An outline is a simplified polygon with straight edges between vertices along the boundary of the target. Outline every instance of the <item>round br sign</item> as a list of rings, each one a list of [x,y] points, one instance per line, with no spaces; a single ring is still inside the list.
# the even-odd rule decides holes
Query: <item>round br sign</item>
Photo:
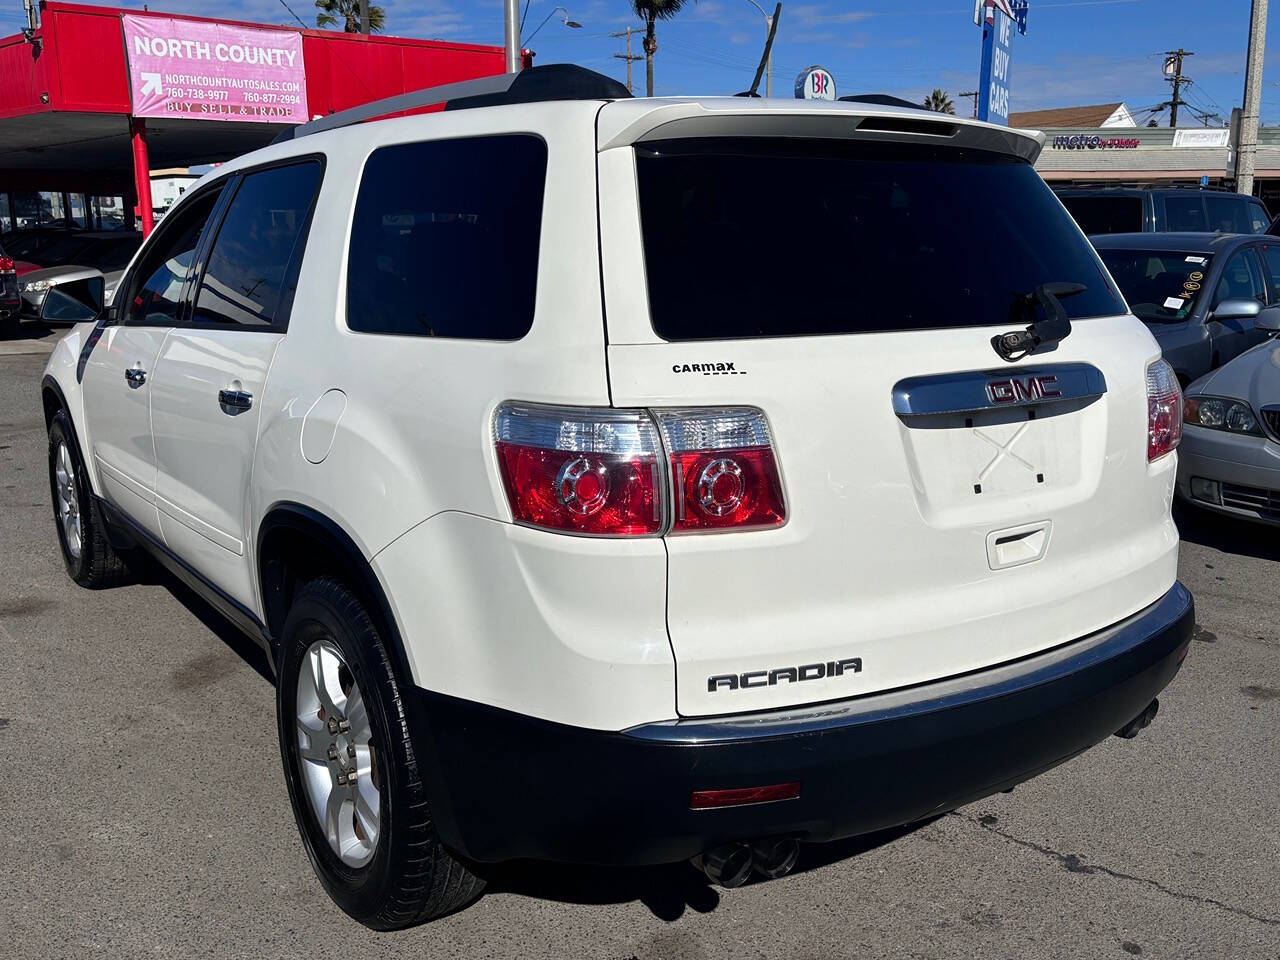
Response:
[[[795,86],[795,97],[799,99],[818,100],[836,100],[836,85],[833,76],[823,68],[815,65],[808,68],[801,72],[797,78]]]

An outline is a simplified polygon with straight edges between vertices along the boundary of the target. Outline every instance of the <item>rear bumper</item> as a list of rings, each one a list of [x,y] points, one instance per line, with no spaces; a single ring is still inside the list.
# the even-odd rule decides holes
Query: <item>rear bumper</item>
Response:
[[[819,842],[903,824],[949,810],[1022,782],[1105,739],[1141,712],[1174,677],[1186,654],[1194,621],[1193,599],[1180,583],[1159,601],[1111,628],[1024,661],[924,686],[801,709],[651,724],[612,734],[552,723],[416,689],[411,713],[432,788],[433,812],[445,843],[478,861],[530,858],[613,864],[652,864],[682,860],[723,842],[783,833]],[[799,782],[799,798],[752,806],[690,811],[691,792],[784,783]]]

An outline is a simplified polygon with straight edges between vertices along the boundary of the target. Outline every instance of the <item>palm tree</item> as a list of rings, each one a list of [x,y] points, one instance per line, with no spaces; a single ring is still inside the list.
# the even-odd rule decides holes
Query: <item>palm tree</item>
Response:
[[[954,115],[955,111],[954,105],[948,94],[943,90],[939,88],[935,88],[923,101],[923,106],[927,109],[936,112]]]
[[[657,50],[657,43],[655,33],[655,21],[672,19],[686,6],[687,0],[631,0],[634,11],[646,24],[646,32],[643,43],[646,60],[646,82],[647,96],[652,97],[654,93],[653,58]]]
[[[359,0],[315,0],[315,6],[319,12],[315,15],[317,27],[330,27],[337,26],[341,20],[343,32],[352,33],[361,33],[360,5]],[[368,7],[370,33],[382,33],[385,25],[385,12],[383,8],[370,3]]]

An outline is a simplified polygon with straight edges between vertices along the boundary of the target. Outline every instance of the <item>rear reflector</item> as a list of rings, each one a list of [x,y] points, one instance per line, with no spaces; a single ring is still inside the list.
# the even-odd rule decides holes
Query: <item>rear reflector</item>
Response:
[[[694,791],[690,799],[690,810],[709,809],[765,803],[798,798],[800,794],[800,784],[795,782],[764,786],[716,790]]]

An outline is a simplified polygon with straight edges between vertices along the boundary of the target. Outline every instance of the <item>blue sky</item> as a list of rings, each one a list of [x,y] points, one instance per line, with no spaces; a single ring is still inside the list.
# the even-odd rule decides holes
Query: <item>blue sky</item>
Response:
[[[1169,87],[1161,77],[1162,51],[1182,46],[1195,52],[1185,69],[1195,82],[1186,94],[1194,107],[1226,116],[1242,97],[1250,2],[1241,0],[1030,0],[1029,35],[1014,39],[1011,108],[1021,110],[1122,100],[1135,110],[1169,99]],[[792,0],[784,2],[774,56],[774,94],[790,96],[796,74],[806,66],[819,63],[834,74],[840,93],[885,92],[917,100],[936,86],[955,94],[976,87],[981,33],[972,22],[973,0]],[[748,85],[765,40],[765,19],[747,0],[699,0],[673,22],[658,24],[657,93],[735,93]],[[532,42],[539,63],[574,62],[623,78],[626,65],[611,55],[624,47],[607,34],[639,23],[626,0],[560,0],[582,29],[567,29],[555,15]],[[501,44],[503,24],[501,0],[383,0],[389,34]],[[216,15],[268,23],[295,23],[284,2],[309,24],[314,22],[313,0],[223,0]],[[1271,13],[1262,112],[1263,123],[1280,124],[1280,7]],[[215,10],[203,0],[155,0],[151,9],[211,15]],[[556,6],[556,0],[532,0],[528,33]],[[20,26],[21,5],[10,0],[0,18],[5,33]],[[637,92],[643,92],[644,64],[636,63]],[[140,1],[111,5],[141,7]],[[773,0],[759,0],[769,10]]]

